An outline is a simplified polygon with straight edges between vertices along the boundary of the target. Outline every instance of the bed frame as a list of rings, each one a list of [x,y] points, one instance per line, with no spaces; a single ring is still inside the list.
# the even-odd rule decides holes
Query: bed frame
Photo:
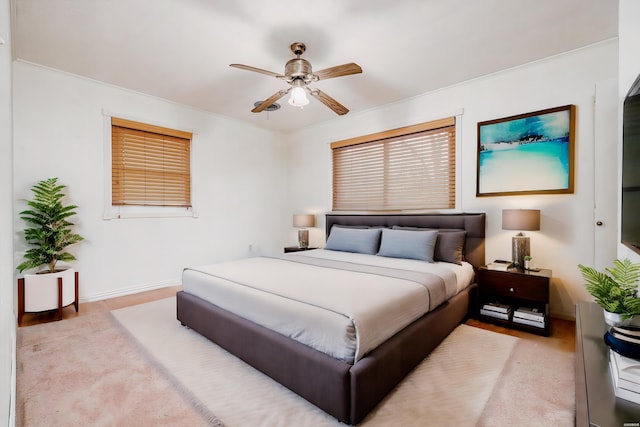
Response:
[[[353,365],[336,359],[289,338],[256,324],[183,291],[177,293],[177,317],[180,322],[201,334],[344,423],[355,425],[361,421],[378,403],[454,329],[464,320],[475,305],[476,284],[474,284],[437,308],[418,319]],[[463,229],[467,231],[464,253],[465,259],[476,268],[485,263],[485,213],[466,213],[462,214],[351,215],[326,214],[327,235],[333,225],[406,226],[440,229]]]

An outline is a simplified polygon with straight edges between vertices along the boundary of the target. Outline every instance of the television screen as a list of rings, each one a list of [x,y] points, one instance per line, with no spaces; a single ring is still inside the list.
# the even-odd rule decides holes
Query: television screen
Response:
[[[623,108],[623,127],[622,184],[621,239],[623,244],[640,254],[640,75],[634,83],[625,100]]]

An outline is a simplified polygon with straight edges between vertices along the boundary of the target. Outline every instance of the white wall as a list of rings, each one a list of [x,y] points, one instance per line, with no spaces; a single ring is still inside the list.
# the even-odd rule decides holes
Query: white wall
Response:
[[[574,318],[574,304],[577,300],[590,299],[583,286],[576,264],[592,264],[594,259],[593,207],[594,203],[594,99],[596,83],[617,78],[617,40],[606,42],[485,77],[359,114],[350,114],[331,123],[302,130],[289,135],[289,207],[291,211],[325,212],[330,210],[331,175],[329,142],[453,115],[463,108],[461,163],[461,203],[459,210],[472,212],[482,211],[487,213],[487,260],[510,258],[512,231],[501,231],[501,209],[506,208],[541,208],[541,232],[531,232],[531,250],[537,266],[553,269],[551,308],[553,316]],[[575,193],[568,195],[543,195],[476,198],[475,194],[477,154],[477,122],[559,106],[577,104],[577,120]],[[311,245],[322,244],[324,222],[311,232]]]
[[[5,41],[0,46],[0,199],[4,201],[0,206],[0,230],[4,230],[0,242],[0,425],[13,425],[15,421],[15,405],[13,399],[15,388],[15,344],[16,334],[15,329],[16,323],[14,307],[14,294],[15,284],[12,272],[14,268],[12,263],[13,253],[12,243],[9,237],[13,226],[12,181],[12,129],[11,60],[10,7],[9,0],[0,0],[0,37]]]
[[[640,3],[636,0],[620,0],[619,5],[619,91],[620,107],[619,134],[620,148],[622,144],[622,103],[632,84],[640,73],[640,27],[638,24],[637,19],[640,14]],[[640,262],[640,256],[625,246],[619,244],[618,251],[618,257],[621,259],[628,258],[635,262]],[[622,164],[620,156],[619,171],[621,181]],[[621,198],[619,204],[619,213],[621,210]]]
[[[278,134],[148,96],[22,62],[14,62],[14,194],[15,206],[14,265],[20,262],[25,246],[21,231],[24,225],[16,213],[25,207],[25,200],[32,197],[31,186],[40,179],[58,176],[59,182],[68,186],[69,201],[79,206],[75,220],[77,230],[86,240],[69,248],[78,258],[72,265],[80,271],[80,297],[83,301],[99,299],[179,283],[183,267],[250,255],[249,244],[259,251],[281,251],[290,229],[290,217],[286,208],[286,163],[285,146]],[[104,144],[104,110],[111,113],[163,126],[194,131],[192,168],[193,198],[199,218],[103,219],[105,180]]]

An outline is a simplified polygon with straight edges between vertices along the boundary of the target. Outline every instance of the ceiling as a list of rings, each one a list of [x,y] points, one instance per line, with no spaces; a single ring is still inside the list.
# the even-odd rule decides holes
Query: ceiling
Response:
[[[272,0],[14,0],[14,54],[16,58],[159,97],[266,128],[285,132],[331,120],[340,120],[359,112],[412,97],[467,80],[616,37],[618,16],[617,0],[325,0],[311,2]],[[351,110],[346,116],[339,116],[314,98],[303,110],[288,105],[285,97],[278,101],[283,107],[274,112],[251,113],[254,103],[267,98],[288,84],[273,77],[230,67],[230,63],[240,63],[283,74],[286,61],[294,57],[288,46],[294,42],[304,42],[308,49],[303,56],[318,70],[350,62],[360,64],[364,73],[320,81],[313,84]]]

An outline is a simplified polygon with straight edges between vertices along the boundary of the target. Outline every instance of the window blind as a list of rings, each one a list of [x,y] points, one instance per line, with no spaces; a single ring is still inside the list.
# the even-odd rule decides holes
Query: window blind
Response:
[[[339,211],[350,210],[383,211],[442,209],[455,207],[455,118],[450,118],[338,142],[331,144],[333,161],[333,210]]]
[[[191,207],[191,187],[190,164],[191,133],[116,118],[112,118],[112,205],[117,206],[131,205],[146,206],[166,206]]]

